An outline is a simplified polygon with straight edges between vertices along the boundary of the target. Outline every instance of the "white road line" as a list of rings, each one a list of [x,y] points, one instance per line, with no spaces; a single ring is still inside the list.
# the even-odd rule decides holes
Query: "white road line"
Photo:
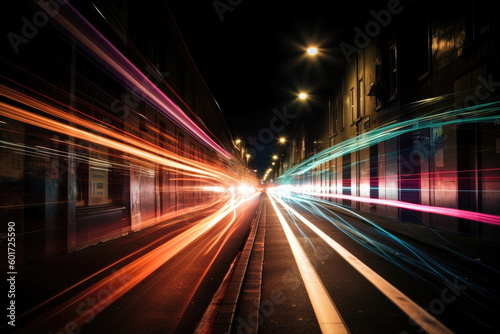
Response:
[[[425,331],[431,334],[448,334],[453,332],[443,324],[383,278],[362,262],[352,254],[309,221],[288,205],[278,198],[275,198],[279,203],[297,217],[327,243],[361,274],[369,281]]]
[[[274,208],[279,219],[288,241],[299,269],[302,278],[322,332],[330,334],[345,334],[349,332],[342,318],[320,279],[318,275],[293,232],[275,203],[271,196],[268,196]]]

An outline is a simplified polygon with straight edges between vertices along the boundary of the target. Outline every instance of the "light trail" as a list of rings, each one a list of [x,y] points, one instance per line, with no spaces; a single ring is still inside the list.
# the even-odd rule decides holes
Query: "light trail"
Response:
[[[131,217],[132,222],[130,231],[133,232],[179,216],[197,212],[200,208],[196,202],[212,205],[227,202],[236,196],[252,196],[255,192],[256,180],[246,173],[243,165],[239,165],[237,161],[210,161],[198,158],[196,152],[188,146],[183,145],[173,153],[172,148],[166,149],[122,130],[101,125],[97,122],[79,117],[82,113],[74,109],[72,113],[0,84],[0,94],[15,102],[16,106],[0,101],[0,115],[10,119],[73,138],[77,140],[66,141],[49,137],[49,146],[54,142],[63,149],[54,149],[50,147],[34,147],[24,144],[1,141],[1,146],[19,154],[36,156],[45,159],[72,159],[77,163],[87,164],[92,169],[100,168],[106,171],[110,170],[141,174],[156,178],[156,168],[161,168],[161,177],[169,179],[164,183],[154,190],[163,193],[166,197],[175,196],[175,205],[166,207],[152,215],[141,216],[139,211],[135,211]],[[97,239],[88,239],[87,244],[115,237],[116,231],[99,232]],[[6,203],[6,209],[14,206],[27,207],[44,206],[55,202],[32,203]],[[2,124],[2,130],[10,131],[9,122]],[[78,140],[97,144],[91,145],[74,143]],[[105,159],[95,158],[89,155],[91,151],[95,156],[102,155]],[[171,202],[162,198],[166,206]],[[64,149],[73,146],[73,151]],[[216,195],[214,199],[210,199],[211,194]],[[235,189],[240,191],[230,191]]]
[[[268,197],[276,213],[284,231],[298,267],[312,305],[322,332],[322,333],[335,334],[350,333],[342,318],[318,275],[291,229],[273,199],[272,195],[268,193]]]
[[[102,311],[126,293],[161,266],[185,249],[217,225],[230,214],[253,201],[260,194],[256,193],[252,197],[234,198],[212,214],[198,222],[163,244],[130,263],[58,306],[49,316],[45,315],[27,325],[26,330],[30,330],[49,322],[55,322],[59,324],[65,324],[56,332],[65,332],[69,329],[76,330],[94,319],[96,315]],[[226,228],[234,224],[235,220],[233,216],[227,223]]]
[[[426,253],[411,245],[369,219],[345,207],[329,202],[312,197],[285,196],[279,196],[285,199],[290,203],[298,205],[308,212],[318,218],[329,222],[360,245],[388,261],[412,275],[432,284],[429,280],[418,272],[422,270],[442,281],[446,281],[451,278],[462,277],[466,277],[438,262]],[[328,207],[333,206],[341,212],[346,212],[366,223],[373,229],[369,230],[377,237],[372,237],[355,226],[342,217],[333,210],[328,209],[327,214],[323,212],[326,208],[321,205]],[[480,292],[480,287],[472,282],[467,283],[474,287]],[[460,254],[455,254],[469,261],[473,260]],[[406,266],[405,263],[410,264],[413,268]],[[441,243],[439,247],[446,248]],[[452,252],[449,248],[447,251]]]
[[[497,315],[490,308],[484,306],[484,302],[490,300],[497,302],[491,289],[497,285],[496,278],[500,272],[496,267],[475,257],[468,255],[451,240],[433,230],[429,230],[433,236],[426,236],[424,242],[434,246],[455,258],[460,259],[460,263],[450,263],[446,260],[437,258],[403,240],[391,232],[390,224],[384,227],[343,205],[337,204],[320,198],[303,195],[299,197],[292,194],[276,191],[276,195],[285,200],[291,205],[296,204],[319,219],[330,223],[363,247],[405,271],[410,275],[423,281],[442,291],[442,283],[448,286],[453,286],[457,280],[467,286],[467,291],[461,291],[461,295],[467,299],[468,314],[474,313],[478,319]],[[352,224],[336,212],[344,213],[359,219],[362,225]],[[459,264],[463,262],[474,265],[473,269]],[[422,271],[434,277],[439,283],[422,274]],[[487,274],[477,275],[477,269],[488,272]],[[418,233],[416,230],[411,233]]]
[[[293,183],[295,177],[303,175],[324,163],[382,142],[419,129],[427,129],[433,127],[443,127],[452,125],[456,126],[469,123],[495,122],[499,120],[498,110],[500,109],[500,102],[495,101],[476,106],[440,112],[415,118],[405,121],[401,121],[392,123],[359,135],[332,146],[306,159],[297,165],[292,167],[285,172],[278,180],[280,184]],[[431,100],[422,101],[422,106],[430,105],[440,100],[436,98]]]
[[[500,225],[500,216],[458,209],[434,206],[430,206],[405,202],[401,201],[382,199],[368,198],[356,196],[339,194],[333,194],[317,192],[311,192],[307,191],[302,193],[306,195],[350,200],[358,202],[377,204],[390,206],[413,210],[422,212],[426,212],[467,219],[494,225]]]
[[[318,228],[312,223],[280,199],[270,192],[269,197],[274,197],[280,204],[299,219],[331,247],[362,275],[417,324],[424,330],[431,334],[449,334],[453,332],[438,320],[392,285],[339,244]]]
[[[71,20],[63,16],[61,11],[52,17],[56,21],[91,51],[89,54],[100,63],[105,63],[113,72],[118,77],[122,80],[123,84],[133,90],[138,90],[142,97],[160,112],[179,126],[184,129],[208,147],[212,148],[228,159],[234,158],[229,152],[213,139],[192,120],[179,107],[128,59],[77,11],[68,3],[65,7],[71,12]]]
[[[9,65],[8,77],[0,74],[0,125],[5,134],[0,142],[0,150],[8,156],[31,157],[18,163],[22,193],[29,173],[28,163],[36,164],[37,181],[62,189],[74,191],[70,196],[57,198],[58,202],[36,196],[8,199],[0,207],[5,209],[44,208],[56,204],[69,204],[70,211],[57,211],[57,218],[67,215],[77,222],[77,230],[72,232],[76,249],[149,227],[143,234],[150,235],[161,226],[175,229],[170,240],[130,263],[122,265],[158,245],[165,236],[119,259],[90,275],[86,274],[75,284],[34,306],[18,317],[26,319],[36,311],[43,311],[55,302],[87,286],[115,267],[123,267],[55,308],[35,321],[39,324],[60,323],[60,332],[74,332],[160,267],[181,252],[193,254],[192,262],[210,256],[208,265],[185,292],[192,296],[216,259],[235,233],[243,228],[244,217],[257,197],[255,176],[247,171],[246,165],[226,149],[228,145],[212,134],[201,119],[162,77],[158,84],[138,69],[142,62],[134,63],[69,4],[49,14],[56,28],[68,41],[68,48],[76,52],[63,55],[51,50],[36,50],[35,56],[46,56],[62,60],[58,69],[68,70],[57,77],[66,78],[57,83],[46,80],[3,58],[1,63]],[[118,213],[103,224],[79,223],[77,219],[82,212],[107,221],[100,207]],[[67,252],[74,246],[62,238],[58,251]],[[208,107],[203,106],[199,113],[218,112],[208,100]],[[38,231],[28,231],[42,234],[55,227],[48,223]],[[121,118],[117,116],[116,103],[127,110]],[[197,86],[196,93],[201,92],[204,98],[211,93]],[[140,99],[141,107],[131,101],[131,96]],[[209,119],[211,125],[226,127],[221,123]],[[191,217],[204,217],[208,218],[192,222]],[[35,218],[23,214],[28,223]],[[25,245],[26,254],[35,249]],[[200,246],[194,245],[199,239],[205,242]],[[149,64],[138,52],[137,57]],[[93,73],[105,80],[96,80]],[[188,303],[178,307],[187,309]],[[47,249],[53,246],[47,241]],[[83,73],[76,72],[85,67]],[[55,212],[59,207],[52,206]]]
[[[131,253],[112,263],[104,267],[67,288],[61,291],[50,298],[17,316],[17,320],[23,318],[27,315],[47,304],[58,297],[87,282],[102,273],[116,266],[130,258],[143,252],[162,239],[151,242],[147,245],[135,250]],[[214,199],[213,201],[206,203],[166,213],[160,218],[169,222],[166,224],[161,224],[161,226],[157,226],[158,229],[167,226],[186,222],[183,218],[185,215],[204,211],[209,208],[212,208],[215,212],[221,205],[221,199]],[[148,233],[153,233],[155,229],[151,229]]]
[[[145,143],[132,137],[101,127],[96,128],[95,124],[89,121],[84,120],[37,100],[2,85],[0,85],[0,94],[31,107],[44,112],[49,115],[55,116],[65,120],[71,124],[76,124],[87,129],[96,131],[116,140],[114,140],[57,121],[2,102],[0,104],[0,115],[28,124],[91,142],[97,143],[138,157],[150,162],[155,162],[164,166],[177,170],[194,173],[193,175],[198,175],[203,176],[220,181],[223,180],[227,185],[241,184],[240,180],[241,176],[235,175],[233,176],[229,175],[227,169],[218,168],[213,164],[209,164],[193,160],[171,152],[150,143]]]

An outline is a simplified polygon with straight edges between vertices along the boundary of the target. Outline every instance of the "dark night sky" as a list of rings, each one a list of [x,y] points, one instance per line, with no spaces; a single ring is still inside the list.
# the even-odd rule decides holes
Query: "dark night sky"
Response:
[[[189,49],[208,85],[221,107],[229,126],[238,131],[246,131],[249,125],[260,125],[256,115],[281,105],[288,98],[293,98],[289,91],[293,90],[295,84],[299,84],[302,67],[299,60],[303,52],[299,49],[311,39],[327,39],[334,33],[331,22],[333,18],[327,18],[329,11],[325,5],[329,2],[313,0],[306,2],[275,1],[271,2],[257,0],[243,1],[231,11],[224,11],[222,22],[213,5],[213,0],[195,3],[178,0],[169,0],[168,2]]]
[[[310,0],[306,1],[272,1],[254,0],[232,1],[240,4],[224,12],[222,21],[214,6],[214,0],[207,0],[195,2],[180,0],[167,0],[186,43],[197,65],[209,88],[219,104],[234,137],[247,139],[249,135],[257,136],[261,129],[268,126],[273,115],[272,108],[282,109],[285,104],[291,109],[297,91],[303,87],[320,91],[326,87],[325,79],[331,71],[326,69],[345,64],[345,60],[338,47],[339,42],[347,41],[354,25],[352,18],[363,21],[371,9],[382,9],[386,2],[376,5],[376,1],[372,1],[365,7],[358,2],[350,2],[340,5],[331,1]],[[303,48],[311,42],[318,45],[324,49],[324,56],[319,60],[305,59]],[[228,4],[227,0],[220,0],[219,3]]]

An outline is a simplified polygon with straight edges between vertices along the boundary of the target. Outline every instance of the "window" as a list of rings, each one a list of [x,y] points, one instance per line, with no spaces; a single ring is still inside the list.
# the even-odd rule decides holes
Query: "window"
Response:
[[[359,108],[358,118],[360,117],[364,117],[365,115],[365,94],[366,96],[365,90],[364,81],[362,77],[359,81],[358,85],[359,87]]]
[[[382,83],[382,63],[379,59],[376,63],[375,68],[375,80],[376,78],[375,84],[379,87],[381,87]],[[382,108],[383,103],[382,102],[381,95],[379,94],[375,94],[376,98],[376,104],[375,102],[376,108],[377,110],[381,108]]]
[[[339,94],[339,98],[336,100],[336,104],[337,108],[335,108],[335,112],[337,131],[339,133],[343,131],[345,127],[344,106],[343,95],[344,97],[344,90],[340,91],[343,93]]]
[[[190,142],[189,145],[189,153],[188,157],[193,160],[196,160],[196,155],[195,146],[193,142]]]
[[[422,27],[420,31],[421,55],[420,64],[421,62],[421,73],[422,77],[428,74],[430,70],[431,50],[431,44],[429,16],[425,14],[422,21]]]
[[[465,17],[466,21],[466,39],[467,43],[471,43],[474,41],[479,39],[483,35],[493,30],[496,25],[497,27],[499,19],[496,11],[492,10],[489,2],[485,0],[478,0],[470,2],[464,6],[465,11],[466,15]]]
[[[347,195],[351,195],[351,156],[350,154],[346,154],[342,156],[342,194]],[[343,203],[346,204],[347,206],[347,203]]]
[[[102,145],[90,144],[94,147],[90,147],[88,155],[88,162],[82,161],[78,163],[76,171],[77,177],[76,205],[79,207],[110,204],[113,202],[110,193],[110,170],[112,166],[109,160],[108,149]]]
[[[352,87],[350,91],[350,100],[351,118],[352,124],[354,124],[358,117],[357,116],[355,106],[354,100],[355,102],[355,96],[354,87]]]
[[[159,146],[163,148],[164,148],[168,147],[166,141],[167,143],[167,138],[165,134],[167,133],[167,130],[166,123],[164,120],[160,120],[159,123]]]
[[[397,47],[395,43],[390,49],[389,63],[390,69],[389,75],[389,80],[390,98],[392,99],[396,98],[397,94],[398,80],[397,51]]]
[[[179,132],[178,133],[178,146],[177,144],[178,154],[181,156],[186,156],[185,143],[185,137],[183,133]]]

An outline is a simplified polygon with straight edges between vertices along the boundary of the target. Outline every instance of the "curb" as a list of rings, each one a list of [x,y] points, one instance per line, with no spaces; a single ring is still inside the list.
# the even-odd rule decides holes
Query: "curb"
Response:
[[[231,331],[243,283],[245,277],[256,236],[260,221],[264,200],[261,199],[247,240],[239,258],[233,273],[228,277],[230,280],[227,287],[227,290],[221,303],[220,302],[220,307],[211,333],[216,334],[223,334],[230,333]]]

